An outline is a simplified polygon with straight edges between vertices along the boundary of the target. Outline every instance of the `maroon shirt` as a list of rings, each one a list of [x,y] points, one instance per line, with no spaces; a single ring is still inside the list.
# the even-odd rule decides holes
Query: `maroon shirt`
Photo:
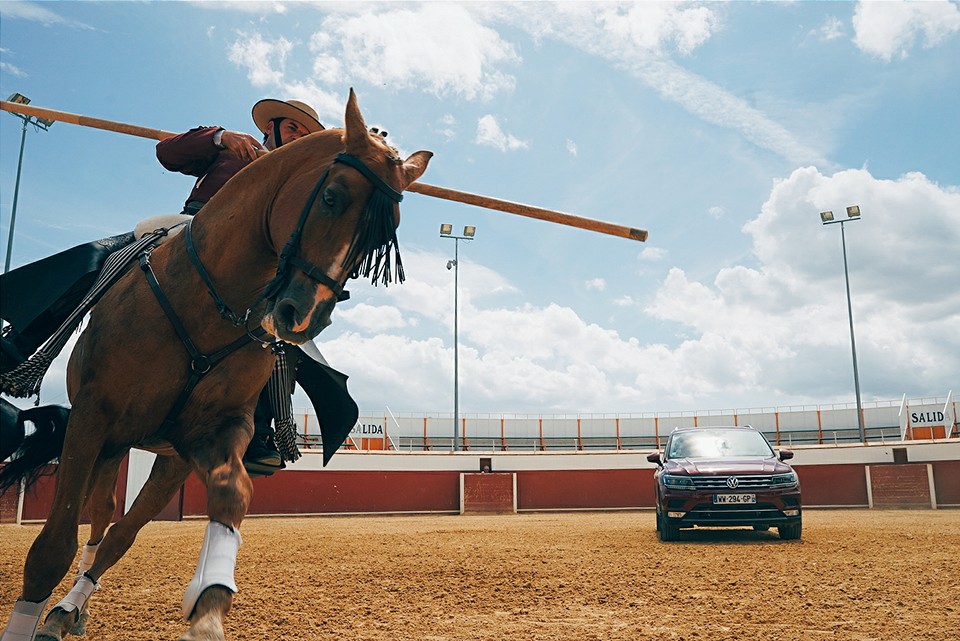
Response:
[[[193,176],[198,178],[186,202],[196,201],[205,203],[234,175],[251,161],[242,160],[221,151],[213,142],[214,134],[223,127],[198,127],[181,134],[164,139],[157,144],[157,158],[166,169]]]

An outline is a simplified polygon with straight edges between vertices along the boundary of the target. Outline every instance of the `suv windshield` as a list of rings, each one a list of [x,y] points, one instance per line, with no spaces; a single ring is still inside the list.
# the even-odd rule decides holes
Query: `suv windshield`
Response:
[[[774,453],[765,439],[759,432],[745,429],[727,429],[723,430],[699,429],[698,430],[677,433],[672,436],[667,458],[712,458],[735,457],[773,457]]]

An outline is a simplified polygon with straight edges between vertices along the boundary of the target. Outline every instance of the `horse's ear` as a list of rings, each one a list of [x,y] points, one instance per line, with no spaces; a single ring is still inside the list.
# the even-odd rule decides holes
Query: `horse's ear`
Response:
[[[402,166],[402,172],[404,181],[403,186],[404,189],[409,185],[417,180],[425,171],[429,162],[433,155],[433,152],[422,150],[414,153],[405,160]]]
[[[368,143],[367,128],[364,120],[359,108],[356,94],[351,86],[345,113],[345,148],[348,153],[356,153],[359,146],[364,146]]]

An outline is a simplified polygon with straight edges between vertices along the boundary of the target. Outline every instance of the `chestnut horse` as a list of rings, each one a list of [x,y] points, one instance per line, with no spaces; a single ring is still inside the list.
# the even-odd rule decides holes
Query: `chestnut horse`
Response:
[[[352,89],[345,111],[345,129],[316,132],[267,154],[241,171],[193,219],[186,232],[172,236],[121,278],[100,300],[71,355],[66,378],[72,409],[67,423],[50,515],[26,557],[22,591],[2,640],[60,639],[74,626],[103,574],[130,548],[139,530],[170,501],[191,472],[196,472],[206,486],[209,520],[195,575],[186,590],[182,609],[190,627],[180,641],[223,640],[222,619],[231,606],[240,526],[252,498],[252,483],[240,460],[252,436],[254,406],[271,373],[276,357],[266,341],[275,340],[296,344],[312,339],[327,325],[343,285],[351,276],[371,276],[385,283],[391,279],[390,251],[396,247],[400,192],[422,175],[432,154],[422,150],[403,160],[379,136],[368,132]],[[107,530],[116,505],[115,490],[121,460],[134,447],[159,453],[150,476],[130,510]],[[38,635],[35,629],[50,594],[69,570],[77,551],[78,524],[85,504],[91,519],[91,536],[84,548],[73,590],[52,609]],[[398,254],[393,268],[403,280]]]

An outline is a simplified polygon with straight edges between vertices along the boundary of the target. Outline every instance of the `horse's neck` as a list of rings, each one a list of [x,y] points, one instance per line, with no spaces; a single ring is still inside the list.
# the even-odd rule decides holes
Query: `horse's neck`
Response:
[[[259,207],[249,200],[238,200],[239,207],[229,207],[198,214],[192,222],[191,236],[195,249],[203,268],[208,274],[216,293],[231,310],[241,316],[248,307],[253,305],[275,273],[277,265],[277,257],[264,236],[264,206]],[[200,277],[198,268],[191,263],[186,251],[182,248],[177,266],[171,265],[182,277],[184,268],[193,273],[188,276],[199,281],[203,304],[209,303],[210,297],[206,292],[207,286]]]

